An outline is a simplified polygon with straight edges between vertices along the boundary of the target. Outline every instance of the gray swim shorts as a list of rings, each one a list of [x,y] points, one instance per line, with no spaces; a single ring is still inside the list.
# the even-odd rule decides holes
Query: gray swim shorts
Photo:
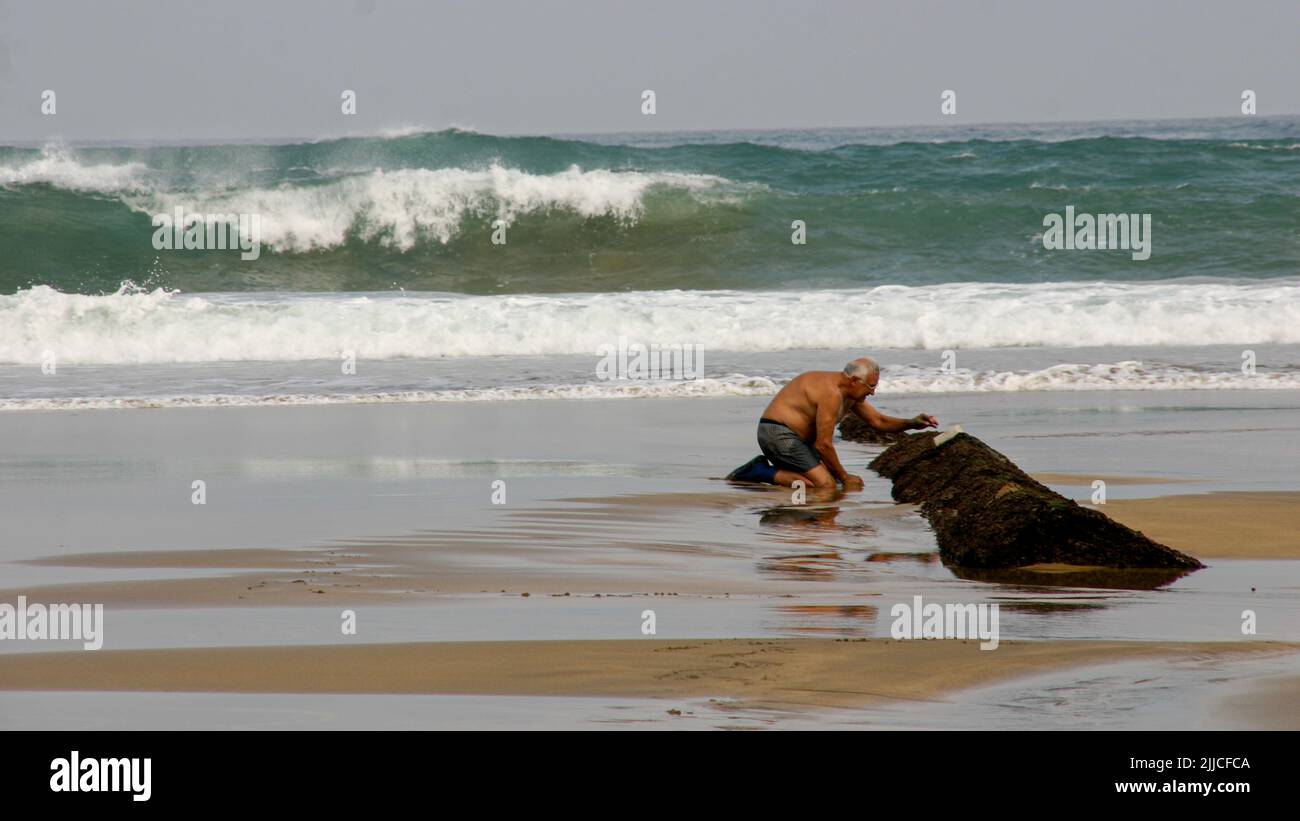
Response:
[[[805,473],[821,463],[821,458],[815,449],[801,439],[791,428],[780,422],[765,418],[761,418],[758,425],[757,438],[760,449],[772,464],[779,469],[801,473]]]

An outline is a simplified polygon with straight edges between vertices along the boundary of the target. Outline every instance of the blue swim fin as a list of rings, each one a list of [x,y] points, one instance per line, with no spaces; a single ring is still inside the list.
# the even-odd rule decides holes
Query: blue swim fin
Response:
[[[726,479],[732,481],[738,481],[774,484],[776,469],[768,461],[765,456],[760,454],[728,474]]]

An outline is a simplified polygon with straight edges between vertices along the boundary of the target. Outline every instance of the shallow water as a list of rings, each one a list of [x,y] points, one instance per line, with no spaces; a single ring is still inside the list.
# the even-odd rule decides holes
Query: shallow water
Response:
[[[798,714],[749,708],[715,709],[707,703],[645,699],[511,696],[269,694],[13,692],[0,697],[0,727],[10,730],[397,730],[426,729],[455,730],[666,729],[763,729],[776,726],[783,716],[803,720]]]
[[[766,396],[678,400],[607,400],[309,407],[17,412],[0,415],[6,442],[0,458],[0,509],[9,532],[0,547],[0,561],[85,551],[300,546],[484,527],[556,499],[637,493],[744,494],[714,480],[757,452],[753,430]],[[879,398],[878,406],[892,413],[934,412],[944,426],[958,422],[1030,471],[1196,479],[1190,484],[1108,487],[1112,498],[1156,493],[1300,489],[1300,391],[1192,391],[938,395]],[[708,541],[743,524],[749,517],[720,518],[707,508],[697,516],[688,505],[661,523]],[[865,465],[879,449],[846,442],[840,452],[847,467],[870,481],[860,499],[889,503],[888,484],[872,478]],[[193,481],[207,482],[207,504],[191,505]],[[507,504],[492,505],[492,481],[506,481]]]

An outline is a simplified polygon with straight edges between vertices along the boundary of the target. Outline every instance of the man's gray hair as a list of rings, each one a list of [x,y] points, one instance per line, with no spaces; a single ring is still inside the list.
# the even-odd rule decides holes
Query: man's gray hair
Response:
[[[850,378],[857,379],[864,382],[868,380],[872,375],[880,373],[880,368],[878,364],[875,360],[868,357],[862,357],[849,362],[843,369],[844,374]]]

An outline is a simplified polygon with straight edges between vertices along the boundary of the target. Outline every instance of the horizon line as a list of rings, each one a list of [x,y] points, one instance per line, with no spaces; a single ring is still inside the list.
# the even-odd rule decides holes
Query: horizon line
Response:
[[[647,136],[680,134],[753,133],[911,130],[957,128],[1036,126],[1048,127],[1140,123],[1172,123],[1230,120],[1274,120],[1300,117],[1300,113],[1144,118],[1118,118],[1087,120],[1058,120],[1024,121],[1012,120],[947,123],[921,123],[878,125],[811,125],[768,127],[715,127],[678,129],[567,131],[484,131],[468,125],[449,124],[441,127],[425,126],[383,126],[370,131],[305,136],[205,137],[129,138],[118,137],[69,139],[54,135],[41,139],[29,139],[6,142],[0,137],[0,147],[35,147],[56,144],[72,146],[129,147],[133,145],[148,145],[156,147],[182,147],[198,145],[272,145],[305,144],[351,139],[396,138],[453,131],[500,137],[576,138],[627,135]]]

